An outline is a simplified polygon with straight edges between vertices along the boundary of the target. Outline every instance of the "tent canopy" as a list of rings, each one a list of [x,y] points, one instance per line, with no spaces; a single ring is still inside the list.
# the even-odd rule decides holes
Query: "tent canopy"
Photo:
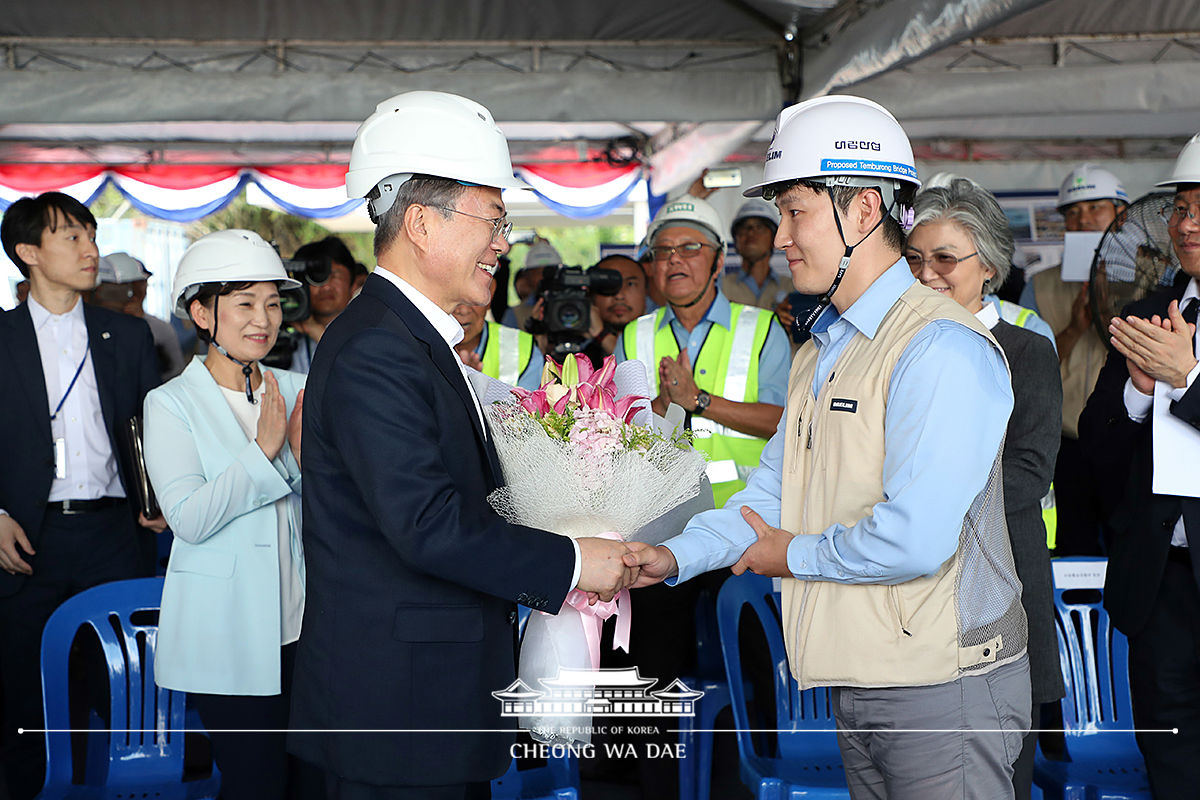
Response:
[[[648,0],[622,5],[564,0],[462,0],[451,3],[345,0],[333,7],[315,0],[246,0],[211,14],[184,0],[111,0],[101,7],[72,0],[20,0],[0,16],[0,163],[179,164],[271,165],[346,162],[356,126],[384,97],[413,88],[439,89],[468,95],[489,107],[512,141],[514,160],[528,164],[642,158],[651,168],[655,192],[686,185],[704,166],[724,160],[760,161],[777,111],[786,103],[829,92],[852,92],[876,99],[898,115],[925,163],[959,165],[959,172],[1005,163],[1099,159],[1140,160],[1158,170],[1200,126],[1200,81],[1190,80],[1200,58],[1200,4],[1189,0],[728,0],[681,5],[673,0]]]

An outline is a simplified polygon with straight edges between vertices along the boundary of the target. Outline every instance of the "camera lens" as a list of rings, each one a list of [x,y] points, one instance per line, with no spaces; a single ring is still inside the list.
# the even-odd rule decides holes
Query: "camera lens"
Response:
[[[562,329],[574,329],[580,325],[582,320],[581,311],[577,305],[573,304],[565,304],[559,308],[557,316],[559,324]]]

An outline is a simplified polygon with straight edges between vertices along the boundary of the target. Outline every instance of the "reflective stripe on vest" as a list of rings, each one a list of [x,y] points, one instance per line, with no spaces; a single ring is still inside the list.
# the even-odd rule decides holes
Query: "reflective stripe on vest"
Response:
[[[1042,517],[1046,529],[1047,537],[1047,548],[1052,551],[1056,548],[1056,536],[1057,520],[1056,501],[1054,485],[1052,483],[1048,492],[1040,501]]]
[[[1004,300],[997,300],[1001,319],[1008,323],[1018,327],[1024,328],[1030,319],[1034,316],[1034,312],[1030,309],[1024,307]]]
[[[740,402],[758,402],[758,358],[773,319],[770,311],[731,303],[732,334],[719,324],[711,326],[692,370],[697,386],[717,396]],[[743,486],[746,478],[757,465],[766,440],[734,430],[702,416],[692,416],[691,423],[695,446],[711,456],[706,472],[713,487],[718,506]],[[663,325],[666,308],[640,318],[625,328],[625,354],[627,358],[637,358],[646,364],[654,390],[658,389],[658,361],[664,357],[676,357],[680,351],[671,325]]]
[[[493,322],[487,322],[488,339],[482,359],[482,373],[515,387],[527,366],[532,355],[533,340],[530,334]]]

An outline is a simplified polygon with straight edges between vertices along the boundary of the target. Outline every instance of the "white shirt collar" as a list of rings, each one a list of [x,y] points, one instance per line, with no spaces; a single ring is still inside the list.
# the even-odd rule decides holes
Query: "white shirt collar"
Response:
[[[373,271],[397,287],[431,324],[451,349],[464,338],[464,330],[455,318],[443,310],[405,280],[380,265]]]
[[[1179,303],[1179,307],[1181,311],[1186,305],[1189,299],[1196,298],[1200,298],[1200,287],[1196,278],[1192,278],[1187,285],[1184,293]]]
[[[78,298],[72,309],[60,315],[55,315],[43,306],[30,294],[27,300],[28,307],[35,330],[39,330],[53,318],[66,318],[85,324],[82,299]]]
[[[975,315],[979,322],[985,326],[989,330],[993,328],[999,323],[1000,319],[999,313],[996,305],[992,302],[985,302],[980,310]]]

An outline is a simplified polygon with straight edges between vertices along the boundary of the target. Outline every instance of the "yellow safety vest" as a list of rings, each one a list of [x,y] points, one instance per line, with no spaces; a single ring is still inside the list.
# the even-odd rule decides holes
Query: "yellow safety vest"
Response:
[[[482,373],[515,387],[519,379],[528,366],[532,355],[533,339],[532,334],[493,322],[487,322],[488,338],[482,358]]]
[[[758,401],[758,358],[773,322],[772,312],[734,302],[731,306],[731,330],[713,323],[693,366],[693,377],[698,388],[725,399],[749,403]],[[713,486],[715,502],[719,508],[734,493],[744,487],[746,477],[758,464],[767,440],[740,432],[701,416],[692,416],[691,421],[695,447],[708,454],[710,460],[706,472]],[[627,324],[623,332],[625,358],[642,360],[650,373],[656,394],[658,390],[658,364],[663,357],[676,357],[680,349],[670,325],[663,325],[666,309],[662,308]]]

